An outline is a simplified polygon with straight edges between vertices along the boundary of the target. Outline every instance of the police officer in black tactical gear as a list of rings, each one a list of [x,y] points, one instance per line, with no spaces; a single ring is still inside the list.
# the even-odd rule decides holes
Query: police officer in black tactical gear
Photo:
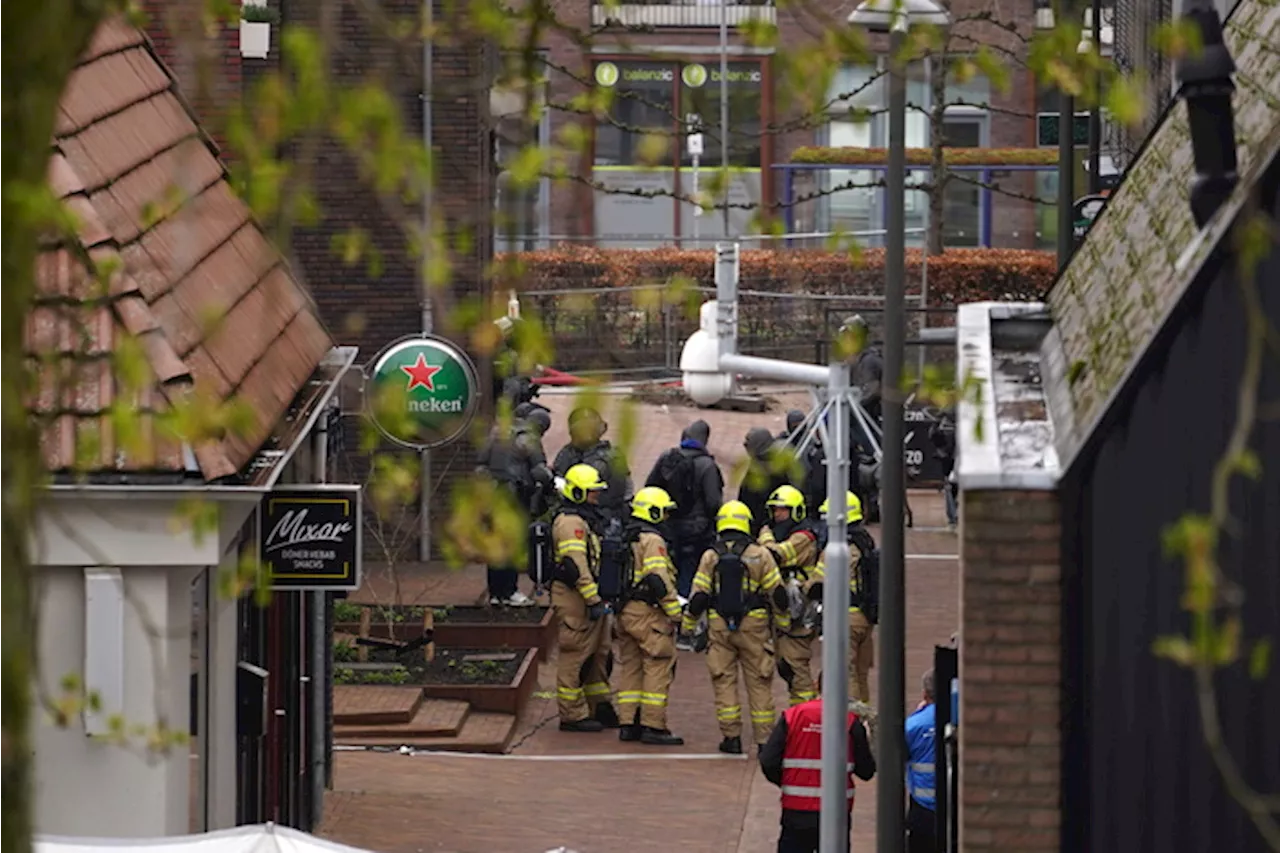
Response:
[[[547,464],[541,438],[550,426],[550,415],[546,409],[530,402],[518,406],[509,428],[504,430],[502,423],[495,424],[488,441],[481,451],[477,461],[477,470],[486,473],[511,494],[522,511],[529,517],[536,517],[545,511],[545,494],[552,490],[554,478]],[[530,606],[534,600],[518,590],[519,567],[512,565],[487,567],[490,605]]]
[[[576,464],[589,464],[597,470],[607,487],[600,497],[599,512],[603,519],[623,520],[629,516],[629,504],[633,494],[628,463],[622,452],[602,438],[609,427],[597,410],[586,407],[581,407],[572,411],[568,420],[570,440],[557,454],[552,467],[555,474],[562,477]]]
[[[815,431],[808,446],[799,459],[804,474],[803,481],[800,487],[808,506],[819,506],[826,498],[826,466],[825,451],[822,445],[820,434]],[[786,420],[786,429],[778,434],[777,439],[798,451],[798,445],[802,438],[800,428],[806,417],[804,412],[798,408],[787,411]]]
[[[677,570],[677,590],[679,595],[687,599],[690,595],[692,581],[702,554],[715,543],[714,517],[723,501],[724,480],[714,457],[706,451],[711,429],[704,420],[697,420],[683,431],[679,446],[665,451],[655,463],[646,481],[646,486],[656,486],[666,491],[676,504],[667,526],[668,534],[674,548],[673,561]]]
[[[772,516],[766,505],[769,497],[779,486],[789,484],[788,471],[788,461],[780,451],[781,444],[777,441],[770,430],[762,427],[754,427],[747,432],[743,446],[747,453],[747,467],[737,493],[737,500],[747,505],[751,515],[751,537],[758,536],[760,529]]]

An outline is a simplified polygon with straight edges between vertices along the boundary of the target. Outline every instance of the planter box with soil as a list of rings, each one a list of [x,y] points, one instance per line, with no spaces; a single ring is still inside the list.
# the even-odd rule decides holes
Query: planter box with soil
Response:
[[[420,637],[425,613],[429,608],[433,614],[434,642],[439,646],[455,648],[484,648],[537,649],[539,660],[546,660],[556,640],[555,612],[545,607],[507,607],[455,606],[431,608],[404,605],[368,606],[371,612],[367,637],[405,641]],[[335,610],[335,631],[360,636],[360,605],[343,602]]]
[[[536,649],[465,648],[436,650],[433,659],[429,661],[415,655],[398,658],[393,650],[371,649],[365,662],[350,661],[335,662],[335,680],[337,684],[394,686],[420,690],[427,699],[452,699],[469,703],[473,710],[518,715],[532,694],[537,676]]]

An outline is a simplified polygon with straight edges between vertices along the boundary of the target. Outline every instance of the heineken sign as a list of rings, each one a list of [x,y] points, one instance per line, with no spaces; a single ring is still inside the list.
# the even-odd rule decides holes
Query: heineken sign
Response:
[[[366,388],[366,402],[375,425],[392,441],[417,449],[429,449],[448,444],[457,439],[469,425],[479,402],[478,382],[474,365],[464,352],[447,340],[428,336],[415,336],[392,343],[372,363]]]

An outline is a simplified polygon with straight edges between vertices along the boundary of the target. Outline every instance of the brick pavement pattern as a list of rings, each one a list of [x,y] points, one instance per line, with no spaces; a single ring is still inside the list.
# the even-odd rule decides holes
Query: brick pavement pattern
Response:
[[[555,722],[554,659],[539,666],[539,690],[520,716],[509,750],[513,758],[340,753],[336,756],[335,790],[327,796],[323,836],[378,851],[451,851],[455,853],[540,853],[564,844],[579,853],[640,853],[681,847],[692,852],[763,853],[775,850],[779,815],[778,790],[764,780],[753,757],[674,760],[660,756],[713,754],[720,739],[704,657],[682,651],[671,693],[670,727],[686,739],[685,747],[660,750],[619,742],[613,732],[587,735],[560,733]],[[916,705],[920,674],[932,665],[933,645],[946,642],[959,626],[957,560],[916,558],[907,562],[907,709]],[[683,426],[700,416],[712,425],[711,447],[729,478],[747,428],[758,424],[779,430],[787,407],[803,403],[804,395],[794,395],[774,411],[763,415],[683,408],[639,407],[631,465],[641,479],[661,451],[675,443]],[[484,595],[484,569],[476,566],[460,572],[418,569],[399,576],[401,589],[432,603],[472,602]],[[907,554],[955,555],[956,536],[937,531],[944,519],[940,495],[916,492],[910,495],[919,528],[907,532]],[[874,850],[875,780],[858,785],[852,832],[853,851]],[[552,454],[563,444],[563,423],[574,398],[548,394],[540,399],[552,409],[555,423],[545,445]],[[780,679],[774,684],[779,709],[785,707],[785,686]],[[606,406],[612,433],[622,421]],[[651,760],[607,758],[622,755],[659,756]],[[873,701],[877,695],[876,671],[872,672]]]

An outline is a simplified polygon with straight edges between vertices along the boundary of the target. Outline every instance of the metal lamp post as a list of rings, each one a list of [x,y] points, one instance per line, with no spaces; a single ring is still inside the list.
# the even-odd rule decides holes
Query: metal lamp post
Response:
[[[1057,202],[1058,224],[1057,257],[1059,270],[1066,267],[1074,248],[1074,99],[1059,88],[1059,189]],[[1072,0],[1059,0],[1054,21],[1061,21],[1075,14],[1075,6]]]
[[[884,373],[882,384],[883,446],[881,493],[882,532],[880,594],[880,644],[878,746],[877,849],[882,853],[898,853],[904,846],[905,735],[905,591],[904,520],[905,492],[903,395],[901,390],[905,333],[905,162],[906,72],[901,54],[909,26],[922,24],[945,27],[951,22],[946,9],[930,0],[865,0],[849,15],[849,23],[874,31],[889,33],[889,127],[886,200],[888,211],[884,321]],[[823,800],[823,850],[839,850],[832,835],[846,822],[843,808],[837,817]],[[824,719],[824,754],[827,747],[825,739],[830,724]]]

